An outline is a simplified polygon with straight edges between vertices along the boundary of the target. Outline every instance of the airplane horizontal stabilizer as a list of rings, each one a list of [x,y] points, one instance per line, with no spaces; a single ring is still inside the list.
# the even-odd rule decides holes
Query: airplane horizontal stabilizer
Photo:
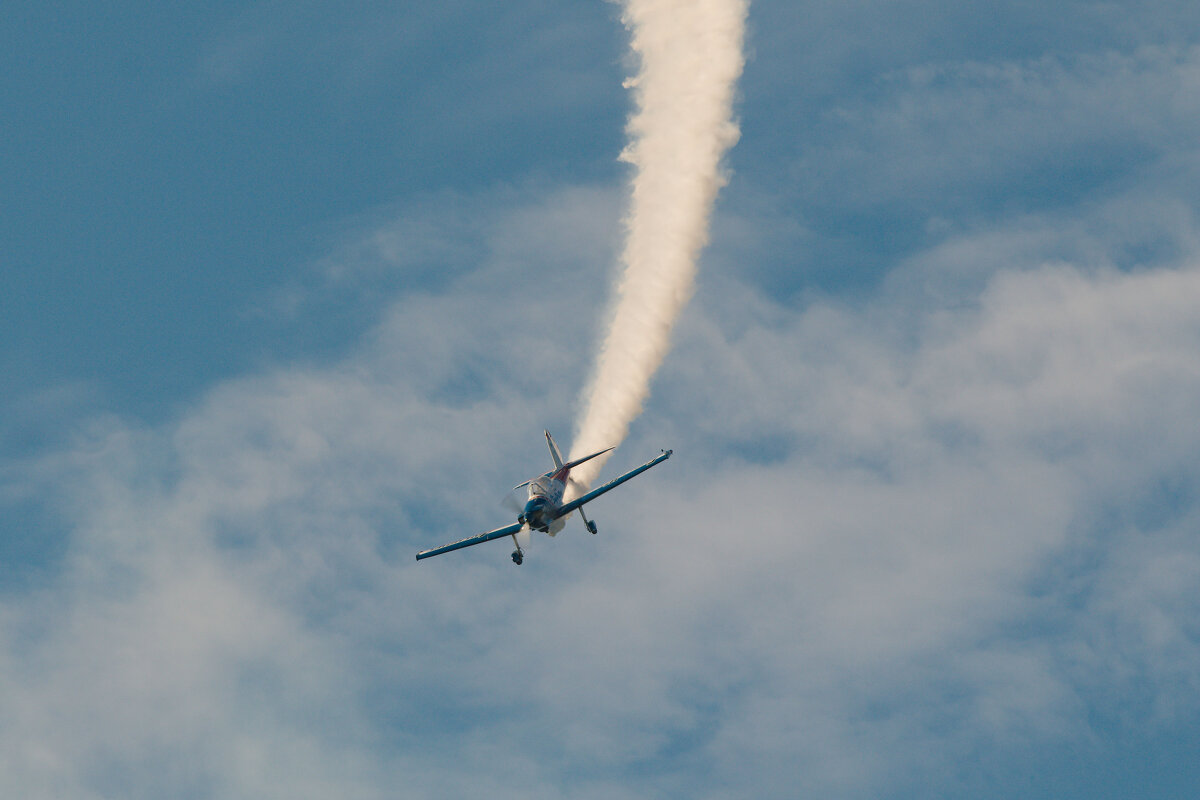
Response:
[[[610,447],[567,463],[562,465],[563,468],[570,469],[605,453],[612,451],[616,447]]]

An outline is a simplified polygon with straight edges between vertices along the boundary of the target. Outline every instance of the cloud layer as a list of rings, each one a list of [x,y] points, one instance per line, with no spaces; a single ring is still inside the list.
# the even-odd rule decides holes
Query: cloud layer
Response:
[[[36,530],[52,540],[0,594],[0,795],[18,797],[834,797],[1181,796],[1200,778],[1193,764],[1200,707],[1200,507],[1200,254],[1196,242],[1193,13],[1147,3],[1128,26],[1098,7],[1075,8],[1098,33],[1088,38],[1035,10],[967,21],[936,4],[896,3],[888,31],[862,24],[874,4],[761,4],[753,9],[742,140],[697,287],[646,409],[607,474],[673,446],[673,460],[594,504],[599,536],[572,525],[553,541],[536,539],[522,568],[488,545],[415,564],[414,552],[504,523],[503,490],[548,466],[539,431],[570,429],[620,236],[620,186],[534,177],[522,185],[412,195],[368,214],[342,239],[254,311],[286,323],[346,314],[367,331],[351,345],[219,380],[159,423],[81,411],[72,391],[9,403],[0,473],[3,508],[36,507]],[[242,81],[264,62],[232,54],[213,80]],[[70,416],[51,446],[23,440],[21,419],[46,429]],[[1052,47],[1016,36],[1033,21],[1060,32]],[[928,26],[900,26],[917,9]]]
[[[657,397],[628,447],[630,460],[669,444],[683,457],[595,509],[601,536],[568,535],[538,548],[520,571],[486,546],[417,566],[414,550],[494,524],[505,512],[488,499],[542,466],[537,425],[569,408],[586,331],[563,341],[510,311],[525,293],[521,280],[545,244],[526,237],[516,251],[504,230],[549,218],[588,231],[596,204],[578,191],[505,212],[483,240],[488,262],[440,291],[400,299],[356,352],[330,367],[288,367],[218,386],[174,423],[148,430],[101,420],[72,447],[37,461],[36,479],[52,486],[71,535],[68,553],[39,591],[6,599],[3,619],[4,791],[27,796],[358,796],[473,794],[560,796],[887,794],[935,780],[934,793],[979,787],[963,760],[1016,758],[1028,742],[1059,743],[1183,725],[1198,712],[1196,465],[1200,431],[1190,412],[1200,399],[1200,271],[1185,266],[1126,273],[1059,263],[994,274],[979,293],[936,306],[923,294],[883,294],[861,307],[821,301],[790,309],[731,279],[711,280],[686,318]],[[583,282],[546,280],[544,300],[563,307],[587,303]]]

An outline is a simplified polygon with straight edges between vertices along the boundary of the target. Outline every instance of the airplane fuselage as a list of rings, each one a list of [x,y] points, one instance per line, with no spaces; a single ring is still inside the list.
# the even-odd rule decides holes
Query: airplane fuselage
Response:
[[[518,520],[526,524],[530,529],[554,535],[563,528],[568,515],[558,516],[558,510],[561,505],[570,471],[570,467],[562,467],[555,472],[536,479],[529,484],[528,499]]]

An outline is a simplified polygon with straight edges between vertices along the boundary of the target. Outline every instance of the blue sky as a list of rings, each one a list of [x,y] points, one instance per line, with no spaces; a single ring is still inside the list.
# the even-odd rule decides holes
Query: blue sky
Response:
[[[1175,3],[752,2],[735,146],[697,284],[644,413],[606,470],[626,469],[671,446],[674,459],[595,505],[599,537],[570,527],[515,568],[500,545],[415,563],[413,553],[503,523],[502,490],[545,468],[542,427],[569,441],[621,242],[629,58],[616,4],[545,1],[503,4],[267,3],[18,5],[0,23],[0,520],[0,794],[30,797],[987,797],[1180,797],[1200,781],[1194,754],[1200,746],[1200,423],[1200,225],[1200,10]]]

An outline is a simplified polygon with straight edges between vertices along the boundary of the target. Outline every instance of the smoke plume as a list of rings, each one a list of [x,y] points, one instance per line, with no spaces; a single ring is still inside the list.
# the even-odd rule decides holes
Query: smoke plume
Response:
[[[725,180],[720,164],[722,156],[738,139],[739,130],[731,115],[735,86],[744,64],[742,48],[747,0],[625,0],[622,20],[631,33],[631,48],[640,61],[638,75],[625,84],[633,90],[636,106],[627,127],[630,142],[620,158],[634,166],[622,266],[607,331],[587,390],[573,445],[572,459],[621,442],[648,395],[650,381],[668,350],[673,323],[692,294],[696,259],[708,237],[708,219],[715,196]],[[586,486],[592,483],[607,457],[600,457],[577,467],[572,476]]]

